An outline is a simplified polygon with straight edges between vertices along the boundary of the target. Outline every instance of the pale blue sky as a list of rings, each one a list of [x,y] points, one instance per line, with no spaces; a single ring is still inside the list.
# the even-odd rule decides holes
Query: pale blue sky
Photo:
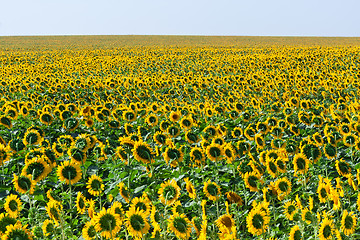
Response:
[[[257,0],[183,0],[179,1],[165,0],[131,0],[125,1],[105,0],[0,0],[0,36],[27,35],[145,35],[227,35],[252,36],[360,36],[360,0]]]

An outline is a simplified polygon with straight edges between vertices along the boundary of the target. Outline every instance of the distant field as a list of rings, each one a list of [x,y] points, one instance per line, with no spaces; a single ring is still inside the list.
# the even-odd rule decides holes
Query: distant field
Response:
[[[216,36],[148,36],[130,35],[128,36],[52,36],[6,37],[0,37],[0,49],[20,49],[24,48],[29,49],[46,47],[47,48],[81,48],[85,47],[98,48],[113,48],[129,46],[204,46],[235,46],[239,47],[254,46],[265,46],[269,45],[284,46],[351,46],[360,45],[360,37],[256,37]]]

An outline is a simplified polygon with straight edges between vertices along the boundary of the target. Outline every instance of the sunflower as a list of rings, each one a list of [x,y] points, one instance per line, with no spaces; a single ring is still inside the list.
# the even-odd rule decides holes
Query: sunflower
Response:
[[[53,234],[54,234],[55,230],[55,222],[53,220],[47,219],[43,222],[42,226],[42,230],[45,236],[49,236]]]
[[[221,216],[215,221],[217,227],[218,227],[220,231],[226,233],[230,234],[234,230],[235,226],[235,222],[231,215],[230,214],[226,214]]]
[[[205,155],[203,149],[199,147],[193,147],[190,152],[190,159],[194,164],[196,166],[200,166],[204,164],[205,160]]]
[[[100,196],[102,192],[103,191],[105,186],[104,187],[103,181],[100,177],[94,174],[94,175],[91,176],[87,182],[87,186],[86,187],[88,190],[89,194],[91,194],[93,196]]]
[[[167,164],[170,164],[171,167],[176,167],[180,161],[181,162],[183,159],[183,152],[174,147],[168,147],[165,150],[164,154],[163,152],[163,156]]]
[[[128,204],[129,202],[130,194],[128,189],[123,182],[121,182],[117,185],[118,187],[120,195],[124,198],[124,199]]]
[[[40,116],[39,118],[42,124],[43,123],[45,125],[49,126],[52,122],[54,118],[49,112],[43,112]]]
[[[265,211],[262,210],[258,207],[256,207],[251,210],[246,218],[247,228],[250,233],[254,235],[259,235],[263,234],[267,230],[270,220],[270,218]]]
[[[136,142],[135,142],[134,146],[132,150],[133,156],[134,154],[134,159],[135,159],[139,162],[141,162],[145,164],[151,163],[154,154],[152,149],[151,149],[150,145],[141,140]]]
[[[25,193],[29,192],[29,194],[33,194],[36,183],[36,182],[31,179],[33,178],[31,174],[16,176],[18,175],[13,174],[13,179],[12,181],[15,187],[16,191],[22,194],[27,194]]]
[[[8,148],[4,145],[0,143],[0,165],[1,165],[10,160],[12,154],[10,152]]]
[[[287,201],[284,205],[284,212],[287,219],[291,221],[293,220],[295,214],[297,213],[298,209],[295,202],[293,201]]]
[[[301,216],[302,220],[308,224],[311,224],[314,220],[314,218],[311,212],[308,208],[304,208],[300,211],[302,211]]]
[[[183,239],[187,239],[190,237],[192,225],[190,221],[188,219],[185,214],[174,213],[169,219],[169,223],[168,228],[169,232],[170,232],[174,233],[177,238]]]
[[[264,149],[265,147],[265,140],[262,134],[255,134],[254,140],[255,140],[256,145],[258,148],[259,149]]]
[[[216,143],[213,143],[206,147],[206,154],[209,159],[213,161],[217,161],[221,159],[222,156],[224,156],[224,149],[221,145]]]
[[[325,217],[322,222],[319,229],[319,236],[320,240],[327,240],[332,239],[335,233],[335,229],[334,227],[333,220],[332,220],[327,217]]]
[[[84,151],[80,149],[73,145],[73,146],[69,148],[67,152],[69,157],[70,157],[70,160],[79,164],[84,164],[87,158],[87,156],[86,151]]]
[[[160,185],[160,188],[158,192],[160,196],[159,197],[160,201],[165,205],[171,205],[179,198],[180,194],[180,187],[179,187],[174,179],[173,179],[165,182]]]
[[[357,218],[355,213],[354,212],[350,212],[350,213],[346,210],[345,209],[342,215],[341,224],[341,229],[343,233],[347,236],[353,235],[352,234],[356,231],[355,230],[357,223]]]
[[[46,178],[46,176],[50,173],[52,169],[45,160],[45,158],[43,157],[35,157],[37,158],[33,158],[26,163],[24,168],[22,170],[22,175],[25,175],[30,174],[33,176],[33,180],[36,182],[37,182]]]
[[[337,148],[331,144],[329,143],[325,145],[324,148],[324,152],[325,156],[329,159],[333,159],[336,158],[337,154]]]
[[[13,225],[9,225],[6,229],[6,231],[2,237],[2,240],[11,240],[15,239],[28,240],[32,240],[32,234],[26,227],[28,226],[22,226],[20,222],[17,222],[17,223]]]
[[[297,176],[297,174],[306,174],[309,168],[309,161],[305,155],[301,153],[296,153],[293,159],[294,171],[294,176]]]
[[[93,119],[89,118],[85,119],[85,126],[88,128],[93,128],[91,127],[95,124],[94,123]]]
[[[61,203],[57,201],[51,200],[48,202],[47,203],[46,210],[50,218],[54,221],[56,225],[58,225],[61,219],[61,215],[60,215],[62,211],[63,207]]]
[[[191,181],[187,178],[184,178],[184,180],[186,184],[186,189],[188,193],[190,198],[195,199],[196,197],[196,191],[194,186]]]
[[[167,137],[166,135],[161,133],[159,130],[158,132],[156,132],[153,136],[154,143],[155,142],[159,145],[161,146],[166,144]]]
[[[9,216],[16,218],[19,214],[22,208],[22,204],[20,199],[16,195],[12,194],[8,195],[10,196],[7,196],[5,201],[4,206],[5,211],[9,214]]]
[[[256,133],[254,129],[249,125],[244,131],[244,135],[247,139],[251,141],[254,140]]]
[[[141,210],[134,208],[132,208],[127,211],[126,216],[126,224],[127,230],[131,236],[135,237],[136,238],[140,238],[148,232],[150,228],[150,226],[147,219],[147,215],[145,214],[143,210]]]
[[[148,125],[152,127],[157,126],[158,122],[158,118],[155,114],[151,114],[147,116],[146,120],[145,120]]]
[[[225,194],[227,198],[227,199],[230,203],[234,203],[238,205],[239,206],[243,205],[243,201],[241,197],[236,193],[231,191],[227,192]]]
[[[167,132],[168,134],[171,138],[175,138],[179,136],[181,132],[181,129],[177,126],[175,125],[171,125],[167,128]]]
[[[7,213],[1,213],[0,216],[0,236],[6,232],[7,226],[10,226],[15,224],[19,221],[16,218],[12,217]]]
[[[112,210],[115,214],[119,214],[118,215],[121,220],[123,219],[125,215],[124,214],[123,207],[121,203],[117,201],[115,201],[114,203],[113,201],[112,207],[111,205]]]
[[[266,167],[269,174],[274,178],[276,178],[279,173],[278,168],[276,164],[276,160],[273,158],[267,158],[266,163]]]
[[[24,136],[23,142],[25,146],[32,145],[38,145],[42,140],[42,138],[39,132],[33,129],[26,132]]]
[[[0,125],[2,125],[7,128],[9,129],[12,128],[12,124],[11,119],[5,116],[0,116]]]
[[[186,130],[185,136],[185,140],[189,142],[191,144],[193,144],[199,142],[200,140],[199,136],[197,134],[190,130],[188,130],[187,132]]]
[[[76,129],[79,125],[79,120],[75,118],[71,117],[66,119],[65,119],[63,124],[63,128],[66,130],[71,132],[76,130]]]
[[[86,210],[86,199],[82,193],[80,192],[77,193],[76,204],[77,212],[80,214],[84,214]]]
[[[341,177],[342,176],[347,177],[350,173],[351,175],[351,168],[349,164],[350,163],[345,162],[344,160],[340,159],[340,161],[338,160],[337,159],[335,164],[337,171]]]
[[[288,177],[284,177],[282,178],[277,180],[276,183],[276,189],[279,201],[280,200],[281,200],[286,197],[286,196],[290,194],[291,190],[291,182],[286,178]]]
[[[303,153],[306,158],[311,161],[315,163],[321,158],[321,152],[319,148],[319,147],[314,144],[309,143],[304,145],[301,148],[301,153]]]
[[[95,227],[95,223],[93,219],[87,222],[86,223],[82,230],[82,235],[85,240],[91,240],[95,239],[95,238],[97,234]]]
[[[356,136],[350,133],[350,134],[345,135],[343,141],[345,146],[350,147],[354,146],[356,143]]]
[[[318,195],[320,203],[324,203],[328,200],[330,193],[330,188],[329,184],[324,183],[322,180],[319,180],[319,184],[317,190]]]
[[[95,215],[93,219],[94,219],[95,228],[96,232],[98,232],[102,234],[100,235],[106,238],[112,238],[119,232],[121,225],[121,220],[118,214],[115,214],[113,209],[110,208],[106,210],[104,207],[99,213]]]
[[[296,225],[292,227],[289,234],[289,240],[301,240],[303,239],[302,234],[298,225]]]
[[[254,171],[250,172],[246,172],[243,177],[245,184],[246,187],[250,189],[250,191],[255,192],[259,191],[258,186],[258,182],[259,182],[261,178],[260,174]]]
[[[161,216],[158,211],[157,211],[155,206],[153,204],[150,217],[151,223],[152,224],[154,228],[154,233],[157,230],[161,231],[160,227],[161,221]]]
[[[57,170],[57,174],[59,178],[60,181],[65,181],[66,184],[70,184],[72,185],[76,183],[80,180],[82,176],[82,172],[78,163],[71,161],[63,161],[60,166],[58,166]]]
[[[190,114],[190,116],[182,118],[180,121],[180,125],[182,129],[186,129],[186,130],[190,129],[193,125],[194,124],[193,122],[193,118],[191,116]]]
[[[152,203],[146,199],[148,198],[140,197],[135,197],[135,198],[131,200],[130,208],[135,208],[139,210],[143,210],[146,216],[147,214],[147,217],[150,213],[151,209],[150,203]]]
[[[212,182],[209,180],[205,182],[204,185],[203,191],[206,196],[209,200],[216,201],[220,198],[221,193],[220,188],[215,182]]]

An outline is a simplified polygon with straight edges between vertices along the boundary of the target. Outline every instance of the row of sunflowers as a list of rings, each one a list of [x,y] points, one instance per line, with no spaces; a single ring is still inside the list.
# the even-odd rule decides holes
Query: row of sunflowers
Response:
[[[358,93],[360,74],[359,47],[230,46],[226,47],[212,46],[131,46],[107,49],[7,49],[0,51],[0,172],[0,235],[2,239],[257,239],[358,239],[360,229],[357,219],[360,213],[360,126]]]

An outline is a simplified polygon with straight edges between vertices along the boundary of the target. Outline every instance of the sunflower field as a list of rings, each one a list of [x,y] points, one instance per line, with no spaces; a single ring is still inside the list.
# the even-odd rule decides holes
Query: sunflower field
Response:
[[[206,38],[187,37],[178,38],[150,37],[141,39],[132,37],[118,39],[113,37],[77,38],[6,38],[2,37],[0,51],[0,236],[2,240],[19,239],[114,239],[244,239],[299,240],[360,239],[360,110],[360,98],[358,94],[360,83],[360,41],[356,39],[300,39]]]

